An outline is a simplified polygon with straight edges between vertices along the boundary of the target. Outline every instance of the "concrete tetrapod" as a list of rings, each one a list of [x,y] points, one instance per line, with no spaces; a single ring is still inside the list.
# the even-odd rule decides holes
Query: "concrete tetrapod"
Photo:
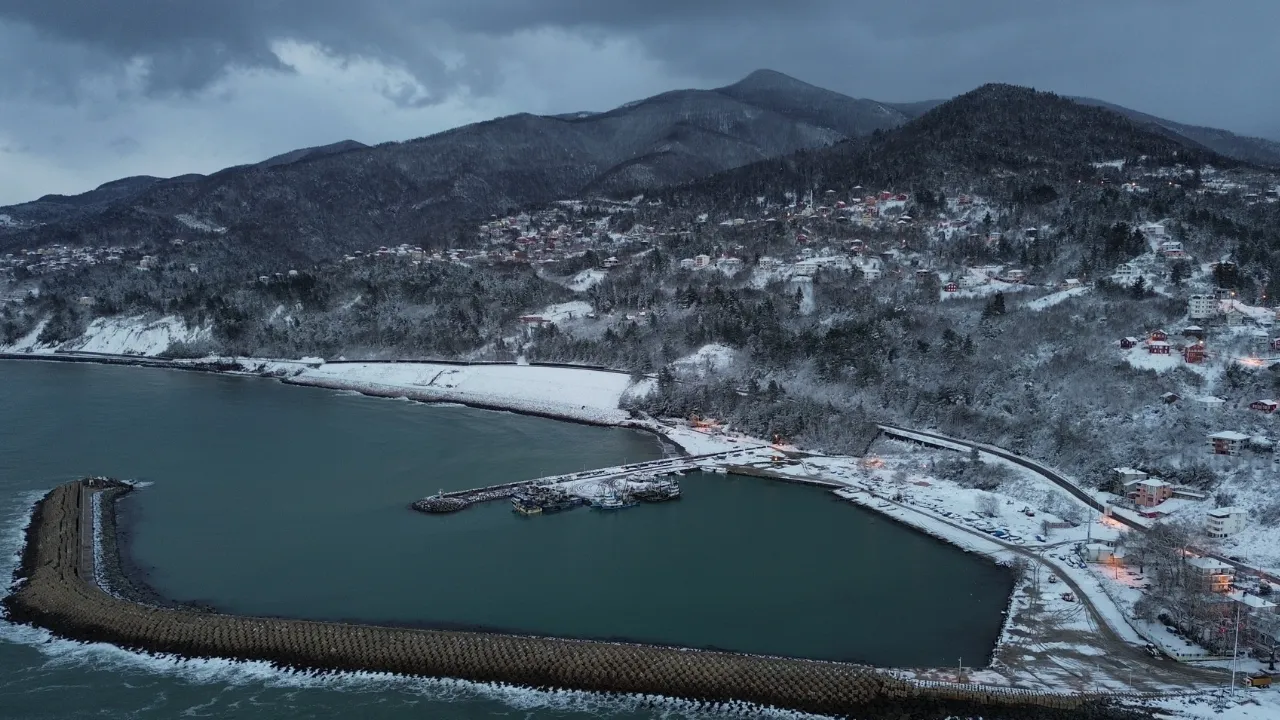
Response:
[[[102,534],[114,533],[114,503],[134,489],[126,485],[98,479],[67,483],[52,490],[35,506],[13,592],[2,601],[11,621],[33,624],[73,640],[111,643],[134,651],[269,662],[292,668],[333,671],[366,671],[612,693],[658,695],[711,703],[739,701],[827,715],[862,717],[932,717],[975,715],[1024,719],[1119,718],[1132,716],[1101,697],[1066,696],[976,687],[924,687],[868,666],[623,643],[242,616],[130,600],[97,585],[93,557],[93,524],[102,522]],[[93,493],[103,493],[101,519],[87,511]],[[103,542],[103,554],[116,551],[117,543]]]

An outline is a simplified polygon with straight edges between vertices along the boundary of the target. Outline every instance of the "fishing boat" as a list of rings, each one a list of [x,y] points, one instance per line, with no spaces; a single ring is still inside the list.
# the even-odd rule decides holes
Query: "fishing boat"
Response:
[[[617,510],[633,506],[639,503],[639,499],[630,490],[629,483],[620,479],[615,479],[602,484],[601,493],[593,500],[593,506],[602,510]]]
[[[637,505],[639,501],[630,496],[618,495],[609,495],[595,499],[594,507],[601,510],[619,510]]]

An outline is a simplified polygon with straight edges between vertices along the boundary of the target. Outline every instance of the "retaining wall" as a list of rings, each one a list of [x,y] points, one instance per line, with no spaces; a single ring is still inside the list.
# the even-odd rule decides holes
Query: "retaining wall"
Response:
[[[658,695],[710,702],[742,701],[821,714],[861,717],[934,717],[980,715],[989,718],[1047,719],[1129,717],[1132,713],[1114,709],[1098,698],[1041,694],[980,687],[925,687],[865,666],[631,644],[227,615],[132,602],[106,593],[94,584],[92,562],[92,518],[84,509],[96,489],[81,481],[60,485],[38,502],[29,526],[15,590],[3,601],[11,620],[39,625],[70,639],[105,642],[140,651],[264,661],[288,667],[340,671],[368,671],[502,683],[533,687]],[[108,492],[103,503],[128,492]]]

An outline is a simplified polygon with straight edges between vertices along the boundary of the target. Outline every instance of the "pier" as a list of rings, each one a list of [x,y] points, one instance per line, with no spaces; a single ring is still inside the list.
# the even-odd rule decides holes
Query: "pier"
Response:
[[[776,451],[760,448],[742,448],[727,451],[691,456],[682,456],[596,469],[464,490],[438,493],[412,502],[411,508],[424,513],[437,514],[456,512],[478,503],[514,498],[518,495],[535,495],[546,499],[548,504],[532,503],[526,507],[565,509],[574,503],[568,497],[580,498],[584,505],[594,497],[608,494],[604,488],[611,485],[615,487],[693,471],[728,472],[729,468],[746,467],[753,463],[769,463]],[[639,499],[653,502],[666,498],[663,492],[638,492]]]

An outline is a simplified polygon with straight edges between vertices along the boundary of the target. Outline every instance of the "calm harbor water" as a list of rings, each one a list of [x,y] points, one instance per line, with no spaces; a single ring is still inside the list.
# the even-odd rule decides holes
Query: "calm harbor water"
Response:
[[[440,518],[412,513],[405,504],[428,493],[658,457],[663,450],[652,435],[455,407],[432,407],[280,385],[257,379],[95,366],[0,361],[0,572],[7,581],[30,503],[50,486],[86,474],[105,474],[151,482],[122,506],[131,555],[161,593],[235,612],[424,625],[474,626],[583,637],[613,638],[893,665],[930,665],[985,658],[998,632],[1010,580],[994,566],[812,489],[751,478],[693,475],[683,479],[684,499],[611,514],[585,510],[523,519],[498,502]],[[512,691],[443,681],[296,677],[257,667],[215,661],[161,662],[105,647],[50,641],[39,631],[0,623],[0,718],[339,717],[653,717],[630,700]]]

